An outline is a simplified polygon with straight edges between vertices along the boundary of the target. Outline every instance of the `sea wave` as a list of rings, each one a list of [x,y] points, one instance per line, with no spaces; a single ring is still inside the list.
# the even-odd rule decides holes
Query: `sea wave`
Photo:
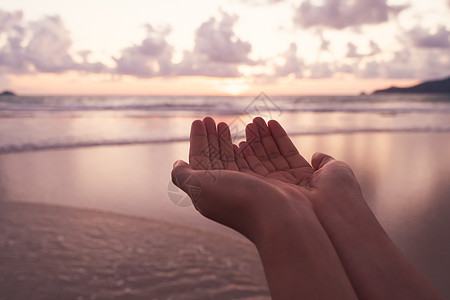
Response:
[[[254,112],[259,110],[272,111],[277,110],[289,112],[331,112],[399,114],[408,113],[450,113],[450,95],[410,95],[356,96],[290,96],[270,97],[265,94],[265,98],[241,97],[215,97],[209,96],[159,97],[155,96],[139,97],[88,96],[84,97],[64,96],[43,97],[45,96],[0,98],[0,117],[20,117],[24,116],[35,117],[44,114],[71,116],[100,112],[117,114],[117,116],[168,115],[183,113],[210,113],[216,115],[234,115]]]
[[[189,142],[189,137],[179,137],[175,138],[171,137],[166,138],[132,139],[124,139],[76,141],[70,142],[60,142],[56,141],[50,142],[39,142],[10,144],[0,145],[0,154],[35,151],[48,150],[55,150],[90,147],[111,146],[133,145],[148,144],[164,144],[182,142]],[[316,135],[343,134],[372,133],[397,133],[420,132],[441,133],[450,132],[450,127],[416,127],[414,128],[382,128],[328,129],[316,131],[299,131],[289,132],[289,136]],[[238,135],[232,138],[237,141],[246,137],[243,135]]]
[[[344,96],[296,96],[270,97],[262,93],[259,97],[227,97],[193,96],[162,97],[156,96],[135,97],[101,96],[45,96],[0,98],[0,153],[4,153],[102,146],[171,143],[188,141],[187,131],[192,120],[209,115],[233,125],[232,129],[238,133],[245,131],[245,124],[251,121],[254,116],[266,116],[266,120],[274,117],[285,125],[290,135],[310,135],[382,132],[450,132],[450,101],[449,96],[421,95]]]
[[[55,117],[68,117],[72,118],[79,117],[88,117],[94,112],[93,116],[98,116],[98,112],[103,112],[102,116],[134,118],[151,117],[155,116],[160,117],[171,117],[175,115],[193,115],[202,114],[231,116],[247,114],[254,114],[262,109],[257,107],[244,109],[240,108],[220,108],[209,106],[187,106],[180,106],[166,107],[158,106],[128,106],[119,108],[97,107],[73,108],[67,107],[63,109],[53,108],[35,110],[31,109],[16,109],[0,110],[0,118],[28,118],[48,116]],[[284,112],[299,112],[326,113],[330,112],[345,113],[359,113],[388,114],[392,115],[417,113],[418,114],[440,113],[445,114],[450,113],[450,107],[403,107],[385,108],[381,107],[351,106],[338,106],[314,107],[295,107],[281,106],[278,110],[270,109],[264,111],[271,112],[277,111]]]

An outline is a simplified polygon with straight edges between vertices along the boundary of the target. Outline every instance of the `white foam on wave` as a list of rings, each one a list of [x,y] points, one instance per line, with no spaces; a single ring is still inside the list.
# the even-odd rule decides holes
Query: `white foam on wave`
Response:
[[[10,144],[0,145],[0,153],[10,153],[25,152],[47,150],[54,150],[78,148],[92,147],[109,146],[159,144],[165,144],[189,141],[189,137],[172,138],[141,139],[132,140],[128,139],[124,139],[96,141],[84,141],[62,142],[54,142],[38,143],[40,142],[17,144]],[[426,132],[437,133],[450,132],[450,127],[417,127],[413,128],[381,128],[329,129],[314,131],[305,131],[289,132],[289,136],[316,135],[341,134],[372,133],[396,133],[419,132]],[[237,139],[244,139],[243,135],[234,137]]]
[[[239,114],[245,111],[253,111],[260,108],[256,106],[252,107],[253,97],[246,96],[236,97],[191,96],[177,97],[145,96],[140,97],[118,96],[87,96],[83,97],[67,96],[54,96],[50,97],[37,96],[33,97],[15,97],[8,100],[0,100],[0,117],[11,117],[27,114],[31,116],[37,116],[44,113],[57,113],[74,114],[86,112],[117,112],[124,116],[137,111],[150,114],[159,113],[164,114],[172,112],[206,112],[218,115],[226,115]],[[283,111],[300,112],[361,112],[395,114],[408,113],[450,113],[450,96],[444,95],[391,95],[375,96],[305,96],[301,97],[289,96],[267,98]]]

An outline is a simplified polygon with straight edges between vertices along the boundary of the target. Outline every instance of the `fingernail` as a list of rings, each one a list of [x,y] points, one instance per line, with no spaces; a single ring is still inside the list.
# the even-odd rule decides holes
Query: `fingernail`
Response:
[[[179,162],[179,160],[176,160],[173,164],[173,168],[176,167]]]

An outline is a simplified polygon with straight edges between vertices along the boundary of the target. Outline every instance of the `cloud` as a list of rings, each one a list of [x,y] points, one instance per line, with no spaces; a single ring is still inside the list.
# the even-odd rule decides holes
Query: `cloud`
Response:
[[[142,78],[188,76],[237,77],[245,76],[239,71],[245,69],[246,74],[253,72],[252,78],[274,82],[280,77],[311,78],[330,78],[339,73],[349,73],[361,78],[436,78],[448,75],[450,63],[450,30],[444,26],[438,26],[433,30],[418,25],[407,31],[403,31],[398,43],[404,47],[398,51],[383,51],[377,43],[371,40],[362,45],[358,39],[347,43],[343,40],[333,39],[333,46],[322,34],[334,33],[323,27],[341,28],[386,22],[392,14],[400,12],[404,7],[388,5],[385,0],[328,0],[319,5],[311,1],[304,1],[298,9],[296,17],[299,25],[305,27],[314,27],[319,42],[315,61],[305,61],[302,55],[301,43],[291,43],[287,49],[276,57],[269,57],[264,61],[252,59],[252,46],[250,42],[243,39],[236,33],[237,17],[221,11],[219,16],[207,19],[199,25],[192,38],[194,42],[192,48],[179,53],[169,41],[171,28],[167,26],[153,27],[147,24],[145,34],[137,43],[124,46],[118,55],[112,58],[116,65],[112,68],[106,67],[103,63],[89,59],[91,52],[87,50],[75,51],[70,32],[66,28],[62,19],[57,16],[48,16],[32,22],[26,21],[21,11],[13,12],[0,11],[0,75],[44,72],[49,73],[61,73],[67,71],[128,75]],[[331,52],[340,44],[348,49],[339,59]],[[177,63],[174,58],[177,54],[182,54]],[[241,66],[258,66],[255,68],[241,68]],[[279,2],[269,0],[260,1]]]
[[[450,61],[450,52],[445,48],[439,48],[425,49],[412,47],[408,44],[404,44],[403,48],[399,50],[391,52],[381,51],[379,44],[370,39],[365,49],[361,51],[360,46],[351,42],[347,43],[347,53],[345,59],[337,59],[332,56],[324,60],[318,56],[314,62],[307,62],[299,55],[297,45],[293,42],[288,49],[277,57],[282,59],[283,63],[273,64],[273,74],[258,74],[257,80],[264,82],[275,82],[280,78],[294,75],[293,76],[297,78],[332,78],[340,73],[344,73],[353,75],[357,78],[380,78],[403,79],[419,79],[424,80],[448,76]],[[320,50],[328,49],[327,45],[322,43],[318,45]]]
[[[218,21],[214,17],[200,25],[196,32],[195,41],[195,46],[194,51],[200,54],[205,54],[210,61],[222,63],[247,63],[251,61],[247,58],[251,50],[251,46],[249,42],[243,41],[236,36],[233,31],[233,27],[237,20],[237,17],[224,13],[222,15],[222,20]]]
[[[24,57],[28,62],[34,66],[36,70],[41,72],[58,73],[77,68],[76,64],[69,53],[72,42],[69,33],[64,27],[62,20],[57,16],[50,16],[38,21],[30,23],[28,29],[31,36],[24,50]]]
[[[415,47],[424,48],[450,48],[450,30],[447,30],[445,26],[441,26],[437,28],[437,30],[433,33],[431,33],[427,30],[419,26],[417,26],[412,29],[406,33],[406,34],[410,41]]]
[[[169,26],[154,28],[150,25],[146,25],[146,34],[143,40],[136,44],[123,48],[118,56],[112,58],[116,65],[113,69],[107,68],[102,62],[89,62],[90,50],[84,50],[72,53],[73,43],[69,32],[65,27],[63,20],[58,16],[47,16],[39,20],[31,22],[25,21],[21,11],[11,13],[0,10],[0,73],[21,74],[36,72],[53,73],[60,73],[71,70],[83,72],[123,74],[146,78],[158,76],[196,76],[237,77],[241,75],[238,69],[239,64],[254,65],[258,63],[249,58],[252,48],[250,43],[239,38],[233,30],[238,17],[222,12],[220,18],[211,18],[199,26],[195,33],[195,44],[193,50],[185,51],[181,62],[174,64],[173,59],[174,49],[167,40],[170,30]]]
[[[369,46],[371,50],[370,55],[375,55],[381,53],[381,49],[377,43],[372,40],[370,40],[369,45]]]
[[[305,28],[313,27],[317,26],[341,29],[352,26],[358,26],[368,24],[377,24],[387,22],[390,15],[395,15],[407,7],[405,6],[396,6],[388,5],[386,0],[360,0],[356,1],[342,0],[331,0],[323,1],[323,5],[314,5],[311,1],[307,0],[300,4],[295,13],[294,22],[298,25]]]
[[[234,32],[234,26],[237,21],[237,17],[221,12],[221,19],[211,18],[200,25],[195,34],[195,45],[192,51],[185,51],[182,60],[175,68],[177,75],[197,75],[223,77],[236,77],[241,75],[238,69],[238,65],[254,65],[258,63],[249,58],[252,48],[251,43],[241,40]]]
[[[375,59],[369,56],[358,56],[360,59],[349,64],[341,64],[337,69],[338,71],[355,75],[358,78],[392,78],[397,79],[414,78],[417,72],[417,57],[415,57],[409,49],[405,47],[404,49],[392,53],[391,57],[380,60]],[[416,63],[412,63],[414,60]]]
[[[24,51],[21,44],[25,37],[26,30],[22,21],[23,17],[23,13],[19,11],[11,13],[0,10],[0,38],[4,38],[4,45],[0,45],[0,71],[7,69],[19,73],[26,72],[27,68],[25,60],[23,59]]]
[[[360,78],[381,78],[404,79],[419,79],[423,80],[444,77],[449,75],[450,56],[450,52],[440,49],[434,49],[431,51],[424,51],[420,49],[405,47],[405,48],[394,52],[391,56],[382,60],[378,60],[371,58],[365,59],[356,64],[354,64],[347,71]]]
[[[252,48],[250,43],[242,40],[236,36],[233,29],[238,17],[222,12],[221,19],[212,18],[202,23],[196,31],[193,49],[183,51],[182,60],[178,63],[172,63],[174,49],[166,40],[170,30],[166,27],[157,30],[147,24],[147,37],[139,44],[124,48],[121,52],[121,56],[113,58],[116,63],[115,73],[131,75],[144,78],[159,76],[201,76],[224,77],[238,77],[242,74],[238,71],[238,65],[244,64],[251,65],[257,64],[248,57]]]
[[[20,23],[21,23],[23,17],[23,13],[20,11],[18,11],[11,13],[0,10],[0,34],[4,32],[8,32],[12,30],[22,31],[21,27]]]
[[[87,50],[83,50],[78,52],[78,55],[81,57],[82,61],[81,63],[77,63],[74,69],[80,71],[92,73],[98,73],[107,72],[108,70],[104,64],[99,62],[90,63],[88,58],[91,53],[91,51]]]
[[[171,61],[172,57],[173,47],[166,41],[166,37],[170,32],[170,28],[166,27],[155,29],[150,25],[146,25],[147,32],[146,36],[140,44],[127,47],[122,50],[120,57],[112,57],[116,63],[115,73],[122,74],[131,75],[144,78],[149,77],[170,75],[173,68]]]
[[[280,57],[283,61],[283,63],[274,66],[274,72],[272,76],[268,76],[268,80],[269,79],[273,80],[273,78],[284,77],[293,75],[297,78],[327,78],[331,77],[335,71],[335,62],[323,61],[318,61],[311,63],[306,63],[297,53],[298,48],[296,43],[291,43],[289,47]],[[328,50],[328,44],[326,40],[322,39],[321,50],[325,51]]]
[[[330,52],[330,41],[325,39],[323,36],[322,32],[320,32],[320,37],[321,41],[320,48],[321,53],[322,51],[326,52]]]
[[[370,40],[369,43],[370,52],[366,53],[360,53],[357,48],[358,47],[351,42],[347,42],[347,52],[346,57],[349,58],[359,58],[371,56],[375,55],[381,52],[381,50],[377,43],[376,43],[372,40]]]
[[[352,58],[359,57],[360,57],[360,54],[357,53],[357,48],[353,43],[349,42],[348,41],[347,48],[347,52],[346,57]]]
[[[222,63],[210,60],[205,56],[197,53],[189,51],[185,51],[183,56],[183,60],[175,66],[176,70],[176,75],[185,76],[200,76],[223,77],[238,77],[241,75],[238,69],[236,64]]]
[[[284,0],[240,0],[240,2],[251,5],[258,5],[274,4],[284,2]]]
[[[310,74],[309,78],[328,78],[332,77],[335,71],[335,67],[333,63],[327,62],[317,62],[312,64],[308,65],[308,67]]]
[[[450,53],[447,49],[439,48],[428,49],[412,48],[406,43],[402,49],[392,52],[382,52],[380,48],[376,42],[370,40],[366,51],[360,51],[356,45],[350,42],[346,45],[348,49],[346,58],[342,60],[333,58],[326,60],[321,60],[317,59],[313,62],[306,62],[298,55],[296,43],[291,44],[289,49],[280,56],[284,59],[284,63],[273,66],[273,76],[266,76],[274,82],[278,78],[285,77],[294,74],[296,78],[332,78],[339,73],[353,74],[357,78],[381,78],[404,79],[419,79],[423,80],[443,77],[448,76],[448,72],[450,64]]]
[[[421,73],[419,73],[419,78],[426,79],[432,79],[441,78],[449,75],[450,65],[450,54],[448,51],[442,52],[444,51],[437,51],[424,53],[424,57],[421,62],[420,67]]]
[[[293,73],[297,79],[303,77],[302,73],[304,64],[303,60],[297,56],[297,46],[295,43],[291,43],[288,50],[281,56],[284,60],[284,64],[275,66],[275,73],[274,71],[275,76],[279,77],[287,76]]]
[[[0,36],[5,42],[0,47],[0,71],[7,71],[13,73],[29,73],[33,72],[56,73],[72,70],[91,72],[101,72],[106,71],[106,67],[101,63],[89,63],[86,56],[82,63],[76,62],[70,53],[72,42],[70,34],[66,29],[60,17],[56,16],[47,16],[40,20],[32,22],[25,22],[23,19],[23,13],[19,11],[11,13],[0,11]]]
[[[410,49],[405,48],[395,52],[393,58],[388,60],[383,61],[379,63],[379,75],[387,78],[400,79],[407,79],[420,77],[423,78],[424,76],[424,69],[421,63],[423,59],[417,52],[413,53]]]

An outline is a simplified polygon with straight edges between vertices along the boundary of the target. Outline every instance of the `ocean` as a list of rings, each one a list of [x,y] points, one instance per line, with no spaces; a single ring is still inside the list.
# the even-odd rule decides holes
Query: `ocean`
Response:
[[[374,95],[352,96],[273,96],[262,93],[260,95],[235,97],[201,96],[16,96],[4,96],[0,98],[0,153],[108,145],[120,145],[165,143],[189,141],[189,126],[193,119],[210,115],[221,121],[229,122],[234,139],[242,139],[245,126],[256,116],[279,120],[290,135],[316,135],[336,133],[377,132],[450,132],[450,95]]]

